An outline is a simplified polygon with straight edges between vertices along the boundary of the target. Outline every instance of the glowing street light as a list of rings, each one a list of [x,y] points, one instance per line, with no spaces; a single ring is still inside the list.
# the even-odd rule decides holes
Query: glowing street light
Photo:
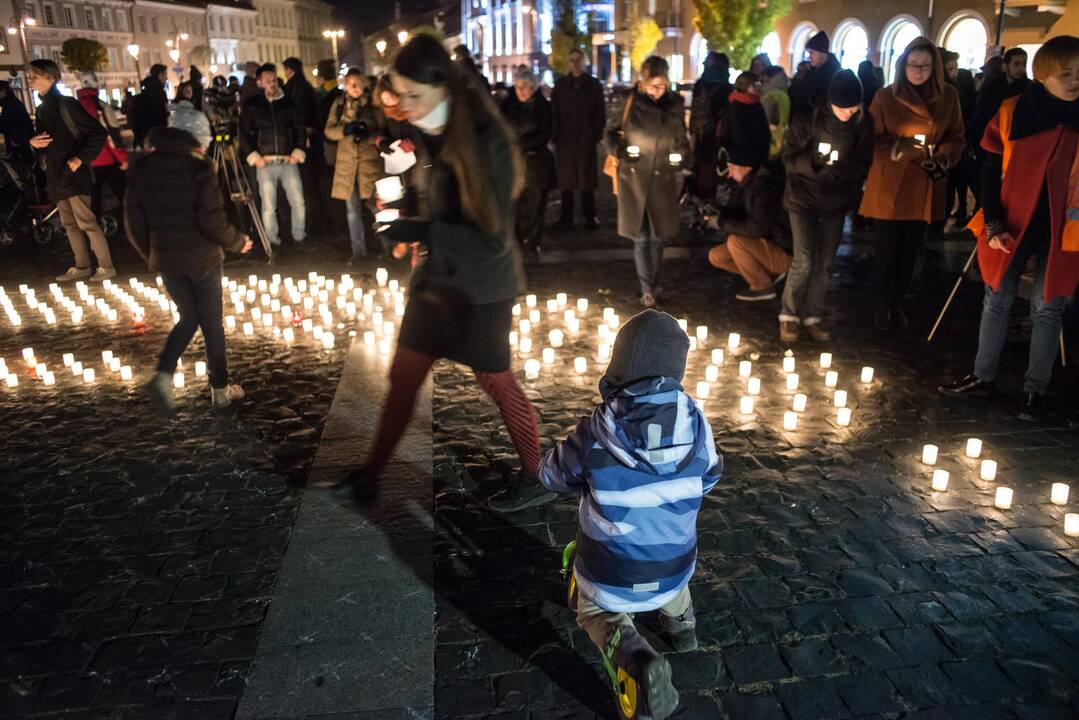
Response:
[[[383,56],[388,44],[385,39],[379,39],[375,44],[376,49],[381,57]]]
[[[399,44],[403,47],[409,39],[409,34],[406,30],[402,30],[397,33],[397,37]]]
[[[345,31],[342,29],[338,29],[332,30],[328,29],[323,31],[322,35],[331,41],[335,67],[340,65],[338,53],[338,39],[345,37]]]

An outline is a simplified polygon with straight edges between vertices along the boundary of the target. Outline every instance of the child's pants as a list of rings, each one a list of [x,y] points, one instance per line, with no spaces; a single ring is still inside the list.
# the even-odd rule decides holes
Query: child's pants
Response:
[[[616,629],[621,628],[623,639],[631,632],[636,633],[632,616],[625,613],[609,612],[593,603],[582,594],[578,593],[578,610],[577,621],[579,625],[602,652],[608,650],[608,644]],[[695,619],[688,583],[670,602],[659,609],[662,627],[669,632],[695,628]]]

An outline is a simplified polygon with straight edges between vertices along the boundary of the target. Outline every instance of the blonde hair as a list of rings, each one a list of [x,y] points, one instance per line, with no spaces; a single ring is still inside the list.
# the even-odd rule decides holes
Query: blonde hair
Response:
[[[1062,35],[1049,40],[1041,46],[1035,54],[1033,61],[1033,74],[1035,81],[1044,82],[1048,77],[1059,73],[1068,62],[1079,57],[1079,38],[1068,35]]]

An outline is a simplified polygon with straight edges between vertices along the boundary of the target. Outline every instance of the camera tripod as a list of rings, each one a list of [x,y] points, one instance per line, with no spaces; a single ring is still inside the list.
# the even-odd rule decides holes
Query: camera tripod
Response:
[[[215,132],[211,153],[211,159],[228,194],[230,201],[234,204],[238,216],[242,217],[245,207],[250,217],[250,226],[254,228],[269,263],[273,262],[273,247],[268,241],[262,221],[243,168],[240,163],[235,142],[230,132]]]

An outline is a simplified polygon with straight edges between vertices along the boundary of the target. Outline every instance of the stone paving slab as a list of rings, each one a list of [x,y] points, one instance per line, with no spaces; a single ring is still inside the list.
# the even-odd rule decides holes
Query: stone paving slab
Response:
[[[385,385],[386,361],[358,342],[350,348],[303,499],[262,630],[248,684],[237,713],[238,720],[327,717],[432,718],[434,674],[431,484],[430,382],[423,388],[403,448],[409,463],[392,463],[381,480],[383,490],[375,506],[361,513],[340,502],[328,488],[345,468],[360,465],[373,435]]]

